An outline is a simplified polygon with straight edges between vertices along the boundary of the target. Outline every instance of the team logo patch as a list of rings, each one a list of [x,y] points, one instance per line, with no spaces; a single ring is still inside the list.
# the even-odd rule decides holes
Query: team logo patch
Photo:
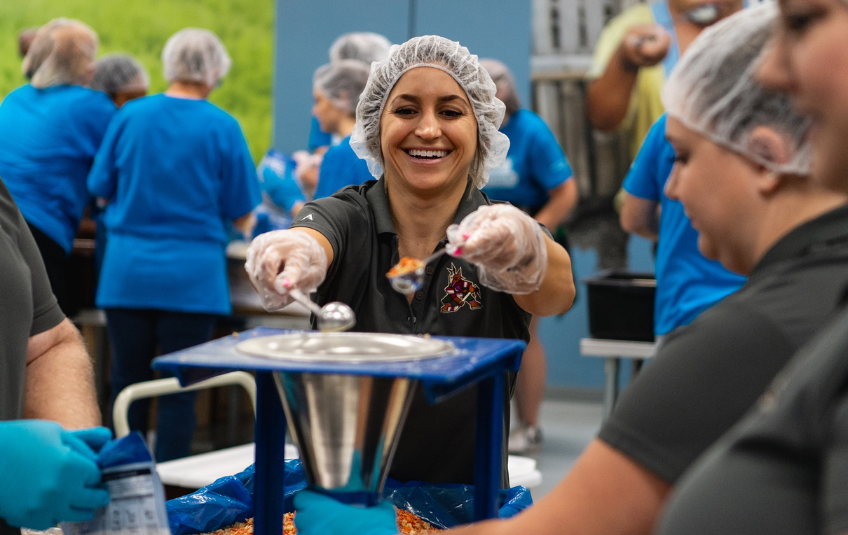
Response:
[[[467,304],[471,310],[476,310],[482,308],[482,304],[480,300],[480,287],[462,276],[462,268],[457,268],[452,264],[448,269],[447,267],[449,283],[445,290],[446,294],[441,300],[442,306],[440,310],[441,313],[449,313],[456,312]]]

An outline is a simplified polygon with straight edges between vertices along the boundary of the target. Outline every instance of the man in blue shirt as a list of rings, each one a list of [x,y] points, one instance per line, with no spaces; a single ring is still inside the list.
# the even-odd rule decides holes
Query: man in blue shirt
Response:
[[[716,261],[706,259],[697,248],[698,235],[685,213],[681,202],[669,199],[663,192],[675,161],[674,149],[665,137],[667,115],[663,115],[649,132],[635,161],[624,183],[624,188],[629,197],[620,215],[624,229],[656,240],[659,236],[656,261],[655,334],[661,336],[694,320],[699,314],[742,286],[746,278],[729,271]],[[636,229],[628,223],[632,219],[641,219],[649,223]]]

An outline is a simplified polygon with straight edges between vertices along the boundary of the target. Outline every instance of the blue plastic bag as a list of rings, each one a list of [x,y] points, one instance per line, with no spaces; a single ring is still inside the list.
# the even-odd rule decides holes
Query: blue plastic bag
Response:
[[[408,511],[439,528],[447,529],[473,521],[474,505],[474,485],[446,484],[436,485],[420,482],[410,482],[402,484],[388,477],[384,491],[384,498],[391,502],[396,508]],[[498,514],[500,518],[509,518],[533,504],[530,491],[521,485],[508,489],[499,490],[498,503]]]
[[[167,501],[166,506],[170,528],[173,535],[185,535],[210,532],[253,517],[254,464],[236,475],[221,478],[192,494]],[[295,492],[306,487],[306,476],[298,459],[286,460],[284,487],[285,503],[285,512],[293,511],[293,497]]]
[[[190,495],[168,501],[166,505],[170,527],[173,535],[187,535],[210,532],[253,517],[254,465],[240,473],[222,478]],[[403,484],[389,478],[385,484],[384,497],[396,507],[410,512],[437,527],[449,528],[473,521],[473,505],[474,487],[470,485],[434,485],[421,482],[411,482]],[[501,490],[498,498],[499,516],[504,519],[513,516],[533,504],[529,489],[518,486],[511,489]],[[299,459],[285,460],[285,478],[284,482],[285,512],[294,512],[293,497],[296,492],[306,487],[306,476]]]

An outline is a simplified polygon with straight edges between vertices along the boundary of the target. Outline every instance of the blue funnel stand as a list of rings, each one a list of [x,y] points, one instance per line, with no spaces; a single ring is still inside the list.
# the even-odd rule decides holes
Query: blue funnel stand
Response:
[[[497,516],[497,493],[500,486],[505,374],[508,370],[517,373],[526,344],[519,340],[454,337],[438,337],[452,342],[457,349],[455,354],[430,360],[373,364],[302,362],[285,361],[249,356],[236,351],[234,346],[246,339],[296,332],[260,327],[157,358],[153,363],[153,369],[170,370],[185,385],[235,370],[248,370],[256,372],[257,386],[255,511],[255,535],[281,535],[284,509],[284,478],[285,468],[283,456],[286,428],[286,419],[273,377],[275,372],[302,372],[365,375],[377,377],[407,377],[420,382],[428,403],[435,404],[473,385],[478,385],[475,462],[475,489],[474,520],[479,521]]]
[[[256,376],[257,390],[257,409],[255,431],[255,487],[254,528],[256,534],[279,534],[282,530],[284,514],[284,485],[285,465],[282,453],[285,449],[286,419],[273,377],[272,372],[258,372]]]
[[[475,460],[475,469],[474,473],[475,483],[474,521],[478,521],[497,517],[497,496],[500,488],[502,465],[503,411],[504,397],[504,375],[503,371],[481,381],[478,385]]]

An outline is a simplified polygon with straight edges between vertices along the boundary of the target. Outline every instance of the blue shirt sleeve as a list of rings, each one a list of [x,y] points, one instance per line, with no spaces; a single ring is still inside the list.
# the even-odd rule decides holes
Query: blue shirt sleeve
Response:
[[[669,143],[665,137],[666,123],[666,115],[663,115],[652,127],[647,135],[637,156],[624,182],[623,187],[629,194],[645,199],[657,201],[661,199],[663,187],[668,177],[667,172],[662,172],[666,166],[662,165],[663,152],[667,150]]]
[[[261,195],[259,183],[255,168],[245,138],[240,128],[234,118],[231,130],[231,150],[224,153],[226,156],[222,165],[223,180],[220,199],[221,213],[225,218],[233,220],[245,215],[261,203]]]
[[[573,176],[573,171],[563,151],[552,132],[544,121],[540,117],[533,133],[532,152],[530,159],[532,174],[540,185],[547,191],[560,186]]]
[[[320,126],[317,118],[313,116],[311,121],[311,125],[309,137],[308,148],[311,153],[318,148],[324,146],[330,146],[332,137],[331,135],[320,130]]]
[[[123,122],[122,115],[117,115],[110,123],[93,163],[87,179],[87,186],[91,195],[108,199],[114,195],[117,181],[117,169],[115,159],[115,146],[119,137]]]

